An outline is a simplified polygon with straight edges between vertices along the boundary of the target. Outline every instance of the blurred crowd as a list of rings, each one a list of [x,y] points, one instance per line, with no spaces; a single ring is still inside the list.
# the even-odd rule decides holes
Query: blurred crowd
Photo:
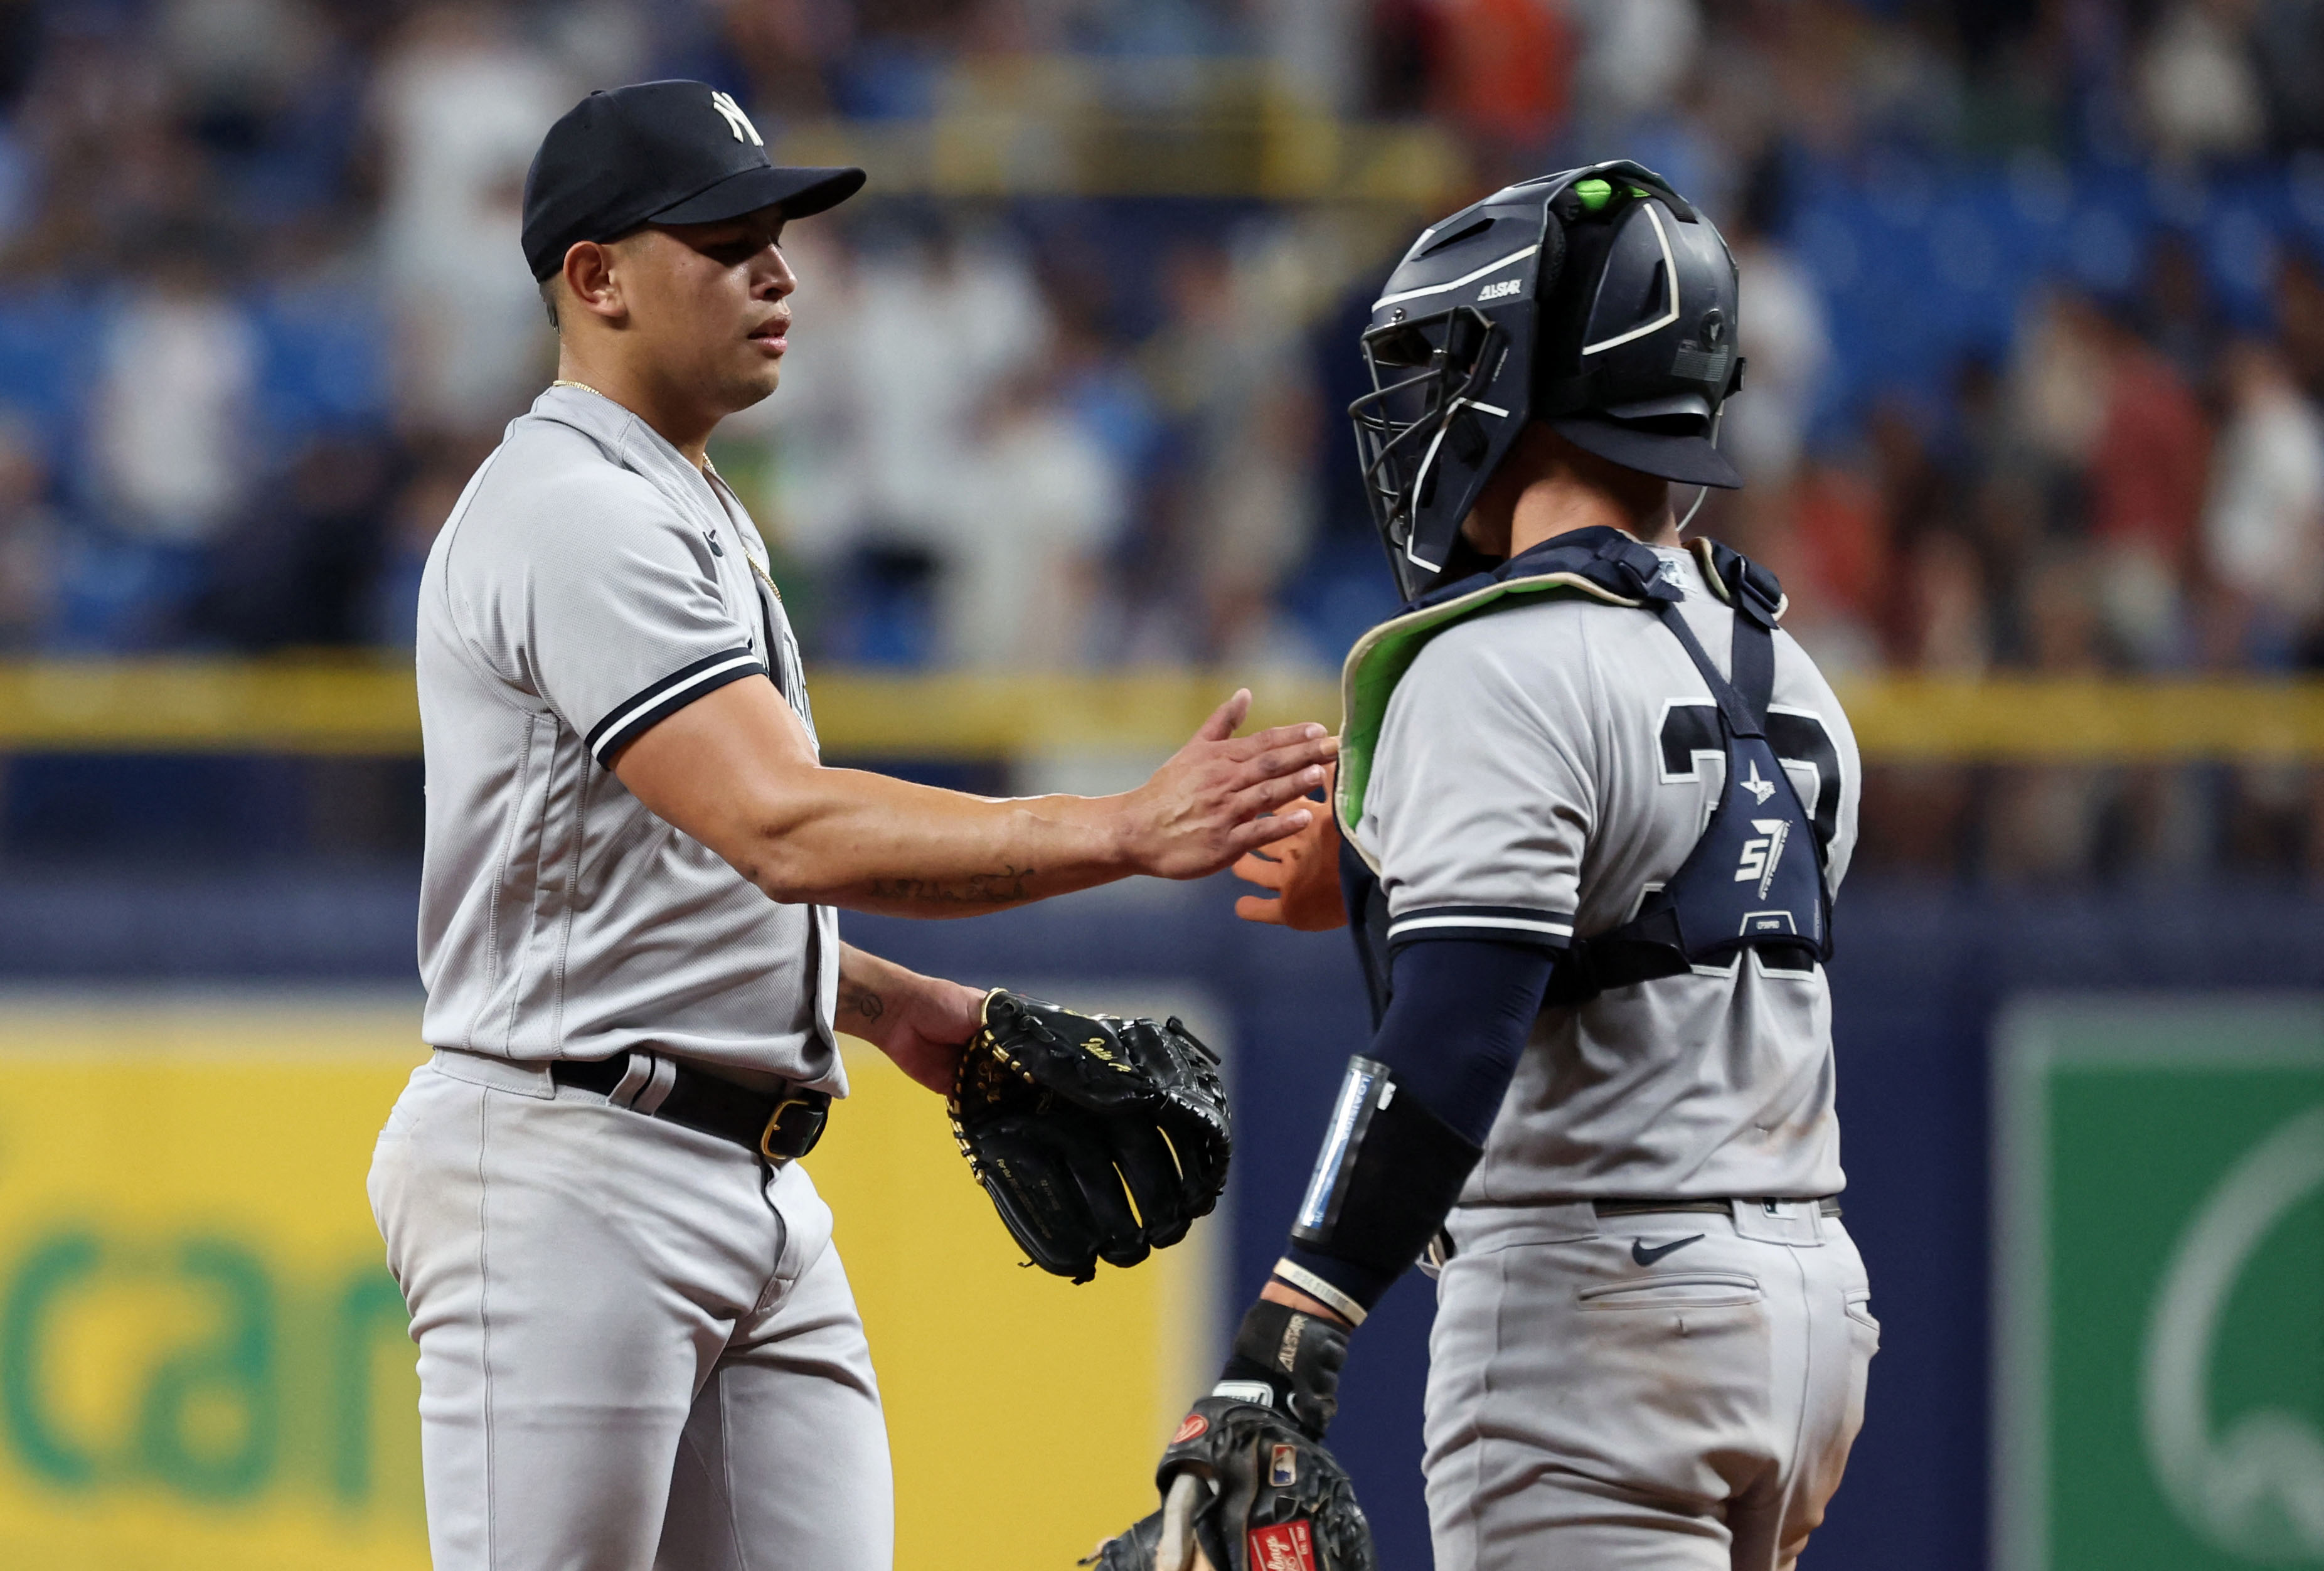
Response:
[[[1616,154],[1656,166],[1718,217],[1741,259],[1748,382],[1722,431],[1751,484],[1710,501],[1699,522],[1776,566],[1795,599],[1794,629],[1835,671],[2292,671],[2324,661],[2324,0],[581,0],[438,5],[345,0],[0,0],[0,236],[12,287],[0,300],[0,649],[19,652],[278,649],[408,642],[420,562],[475,463],[549,377],[555,346],[514,244],[521,178],[543,127],[591,85],[682,74],[732,87],[776,146],[1016,105],[1018,162],[1065,169],[1075,125],[1111,114],[1149,129],[1215,113],[1221,82],[1253,83],[1277,122],[1429,126],[1459,150],[1433,211],[1388,200],[1139,194],[1135,143],[1104,197],[1076,198],[1065,175],[1006,200],[893,183],[789,236],[803,286],[783,393],[727,430],[713,454],[760,510],[809,642],[824,659],[895,665],[1041,668],[1162,661],[1325,668],[1389,602],[1340,411],[1360,388],[1352,339],[1379,279],[1417,225],[1513,177]],[[2324,852],[2309,777],[2049,782],[1970,811],[1978,783],[1941,772],[1889,790],[1896,855],[2082,868],[2114,853],[2162,866],[2223,820]]]

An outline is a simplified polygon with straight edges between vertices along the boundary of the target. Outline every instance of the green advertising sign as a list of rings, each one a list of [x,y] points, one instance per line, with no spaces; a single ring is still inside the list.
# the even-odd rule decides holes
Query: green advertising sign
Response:
[[[1996,1050],[1996,1298],[1995,1483],[1997,1563],[2006,1571],[2207,1571],[2264,1566],[2324,1566],[2324,1000],[2222,998],[2200,1000],[2029,1000],[2005,1016]]]

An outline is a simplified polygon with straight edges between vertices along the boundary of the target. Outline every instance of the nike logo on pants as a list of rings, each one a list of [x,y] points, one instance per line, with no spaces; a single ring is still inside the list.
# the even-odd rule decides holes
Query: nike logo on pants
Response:
[[[1649,1248],[1642,1239],[1634,1241],[1631,1255],[1635,1262],[1642,1267],[1651,1265],[1673,1252],[1702,1239],[1705,1234],[1698,1234],[1667,1243]]]

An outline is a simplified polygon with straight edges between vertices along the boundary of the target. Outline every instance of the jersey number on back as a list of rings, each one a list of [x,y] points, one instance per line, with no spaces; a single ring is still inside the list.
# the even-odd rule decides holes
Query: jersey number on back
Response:
[[[1840,791],[1839,755],[1821,716],[1811,711],[1771,706],[1767,719],[1767,739],[1779,762],[1791,770],[1806,769],[1813,772],[1813,793],[1803,793],[1820,845],[1828,850],[1836,832]],[[1706,755],[1723,761],[1726,753],[1715,705],[1705,699],[1675,699],[1666,702],[1660,729],[1660,780],[1666,784],[1701,781],[1700,757]]]

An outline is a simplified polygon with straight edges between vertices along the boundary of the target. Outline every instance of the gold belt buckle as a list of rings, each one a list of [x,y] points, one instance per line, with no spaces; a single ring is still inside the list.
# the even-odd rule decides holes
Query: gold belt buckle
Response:
[[[779,1101],[763,1128],[759,1144],[759,1154],[771,1165],[781,1166],[793,1160],[796,1153],[779,1153],[771,1148],[771,1142],[781,1125],[786,1112],[795,1106],[814,1110],[816,1104],[814,1099],[807,1095],[788,1095]],[[810,1150],[815,1141],[811,1138],[808,1143]]]

